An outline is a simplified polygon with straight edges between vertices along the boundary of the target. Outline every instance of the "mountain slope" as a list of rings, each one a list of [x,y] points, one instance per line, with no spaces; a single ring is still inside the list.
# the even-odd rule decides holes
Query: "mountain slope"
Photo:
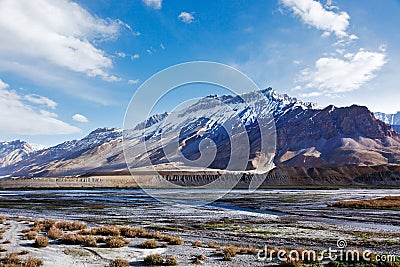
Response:
[[[249,170],[269,164],[260,153],[262,131],[274,129],[270,122],[274,118],[276,131],[276,148],[268,143],[275,153],[274,163],[279,166],[306,167],[321,167],[400,164],[400,136],[388,125],[377,119],[366,107],[354,106],[342,108],[331,106],[319,110],[314,103],[305,103],[285,95],[280,95],[270,88],[261,91],[263,97],[253,92],[245,94],[240,97],[228,96],[208,96],[190,106],[171,114],[167,113],[152,116],[132,129],[124,131],[113,128],[105,128],[97,129],[81,140],[68,141],[54,147],[32,153],[0,168],[0,175],[27,176],[54,176],[79,175],[89,172],[104,172],[127,169],[121,139],[125,138],[125,152],[130,166],[139,167],[149,165],[148,156],[153,164],[162,166],[171,165],[191,166],[187,159],[206,161],[213,157],[202,154],[200,147],[210,140],[214,142],[216,149],[215,159],[207,164],[211,168],[236,170],[243,166],[228,165],[232,154],[241,155],[243,148],[241,143],[243,135],[247,136],[250,143],[250,158],[244,167]],[[244,125],[246,133],[229,134],[223,126],[228,125],[236,127],[240,122]],[[255,114],[249,111],[248,103],[252,106],[259,120],[255,121]],[[181,152],[186,158],[179,157]]]
[[[18,140],[14,141],[8,142],[0,142],[0,167],[3,168],[16,163],[27,157],[27,156],[35,151],[35,149],[30,145],[26,142]]]
[[[387,114],[379,112],[375,112],[374,114],[376,118],[386,123],[391,125],[394,129],[395,130],[400,133],[400,112],[398,112],[395,114]]]

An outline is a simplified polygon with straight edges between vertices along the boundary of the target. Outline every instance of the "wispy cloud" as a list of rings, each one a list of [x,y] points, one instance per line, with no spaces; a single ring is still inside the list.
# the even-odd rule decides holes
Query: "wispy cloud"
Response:
[[[189,24],[193,22],[195,18],[194,16],[194,12],[189,13],[187,12],[182,12],[178,15],[178,19],[184,23]]]
[[[143,0],[143,2],[145,5],[154,9],[161,9],[162,5],[162,0]]]
[[[54,1],[48,0],[31,1],[27,0],[16,1],[10,0],[2,0],[0,11],[0,35],[8,37],[3,39],[0,48],[0,59],[27,65],[34,65],[38,62],[45,62],[50,65],[61,67],[76,72],[84,73],[88,76],[93,77],[97,76],[109,81],[110,74],[106,71],[112,67],[113,63],[103,50],[96,47],[96,41],[116,38],[122,25],[128,27],[119,20],[102,19],[92,15],[78,4],[67,0]]]
[[[0,79],[0,104],[2,108],[0,110],[0,133],[4,135],[12,135],[16,134],[23,135],[41,135],[64,134],[70,134],[80,132],[80,129],[67,123],[57,119],[57,114],[33,105],[31,104],[37,104],[41,105],[50,103],[50,107],[54,106],[55,102],[51,100],[52,102],[47,101],[50,99],[40,96],[33,97],[21,95],[14,90],[9,90],[9,85]],[[29,101],[33,99],[40,99],[40,101]],[[26,103],[26,100],[31,103]]]
[[[318,59],[315,63],[314,68],[303,69],[299,77],[299,82],[305,83],[305,88],[319,89],[323,94],[340,93],[347,92],[355,90],[359,88],[370,80],[375,77],[375,73],[381,69],[386,64],[386,55],[384,51],[376,52],[371,52],[361,49],[355,54],[346,53],[343,58],[333,57],[323,57]],[[316,96],[315,92],[313,96]]]
[[[72,116],[72,118],[73,120],[78,122],[85,123],[89,122],[88,118],[85,116],[81,114],[76,114]]]
[[[35,104],[42,105],[46,106],[52,109],[55,109],[57,105],[57,103],[50,99],[46,97],[38,95],[32,94],[28,95],[25,95],[23,98],[28,101]]]
[[[128,79],[128,84],[138,84],[140,80],[138,79],[130,79],[129,81]]]
[[[295,15],[299,16],[304,23],[311,26],[324,31],[323,36],[328,36],[332,33],[341,38],[348,36],[347,29],[349,25],[349,21],[350,17],[347,13],[343,11],[339,12],[335,12],[331,10],[326,9],[320,2],[312,0],[281,0],[281,3],[285,6],[291,9]]]

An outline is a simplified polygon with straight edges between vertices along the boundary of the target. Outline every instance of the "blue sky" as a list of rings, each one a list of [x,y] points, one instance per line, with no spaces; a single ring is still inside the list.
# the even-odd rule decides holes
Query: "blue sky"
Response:
[[[400,23],[400,2],[392,0],[378,1],[349,1],[277,0],[232,1],[122,0],[55,1],[49,0],[0,0],[0,103],[0,140],[24,139],[31,143],[49,146],[69,139],[80,138],[97,127],[121,127],[128,103],[137,88],[152,75],[171,65],[194,60],[216,61],[233,66],[246,74],[256,82],[260,88],[272,87],[278,91],[308,101],[316,102],[323,106],[330,104],[345,106],[353,104],[366,105],[373,111],[392,113],[399,111],[398,102],[399,91],[400,33],[397,28]],[[200,95],[198,87],[185,87],[170,97],[171,101],[161,101],[157,111],[169,110],[175,103]],[[213,92],[224,93],[212,86],[200,92],[206,94]]]

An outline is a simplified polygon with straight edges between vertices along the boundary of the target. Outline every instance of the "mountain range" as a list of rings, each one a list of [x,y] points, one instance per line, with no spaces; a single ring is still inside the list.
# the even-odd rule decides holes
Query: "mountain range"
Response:
[[[111,172],[127,170],[122,141],[124,138],[125,152],[130,166],[138,168],[148,166],[148,155],[152,164],[169,168],[186,165],[187,161],[179,157],[180,152],[187,159],[196,161],[203,158],[201,147],[206,140],[212,140],[216,149],[215,157],[207,166],[212,169],[230,169],[235,170],[236,166],[229,166],[231,154],[240,153],[242,148],[236,144],[241,134],[231,136],[223,126],[227,124],[235,125],[234,117],[238,117],[245,127],[249,142],[249,158],[245,167],[248,171],[264,165],[273,164],[280,167],[309,168],[356,166],[400,165],[400,135],[389,125],[398,122],[399,116],[391,116],[380,113],[373,114],[368,108],[356,105],[338,108],[334,106],[320,108],[314,103],[303,102],[287,95],[281,95],[269,87],[261,91],[262,98],[259,93],[252,92],[239,96],[209,96],[201,99],[192,105],[174,113],[156,114],[131,129],[123,130],[116,128],[99,128],[80,140],[67,141],[53,147],[37,150],[24,141],[0,142],[0,176],[26,177],[83,175],[92,172]],[[271,128],[267,118],[270,113],[275,123],[276,139],[275,155],[272,162],[264,162],[260,153],[261,133],[263,129]],[[267,119],[265,125],[254,119],[254,111],[258,117]],[[253,108],[253,113],[248,108],[249,102]],[[232,112],[226,111],[227,106]],[[178,146],[172,145],[176,141]],[[145,139],[146,146],[142,145]]]
[[[400,132],[400,112],[398,112],[394,114],[387,114],[379,112],[375,112],[374,114],[376,118],[386,123],[391,125],[397,132]]]

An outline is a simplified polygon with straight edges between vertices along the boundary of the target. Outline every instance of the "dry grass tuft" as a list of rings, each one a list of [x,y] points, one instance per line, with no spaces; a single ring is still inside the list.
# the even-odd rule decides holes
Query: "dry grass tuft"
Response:
[[[94,235],[111,236],[118,236],[121,234],[120,229],[119,227],[115,226],[102,226],[100,227],[91,228],[90,230],[90,234]]]
[[[164,264],[166,266],[174,266],[178,265],[177,259],[174,256],[170,255],[166,257]]]
[[[55,223],[55,227],[61,230],[68,231],[70,231],[83,230],[87,228],[87,226],[85,223],[81,222],[73,221],[75,222],[62,221],[58,221],[60,222]]]
[[[110,248],[119,248],[124,246],[128,244],[129,244],[129,240],[126,239],[122,237],[108,237],[106,241],[106,246]]]
[[[163,235],[161,238],[161,240],[167,242],[171,245],[182,245],[183,243],[183,239],[181,237],[177,236],[167,235]]]
[[[110,262],[109,267],[126,267],[130,266],[129,262],[127,260],[123,259],[114,259],[114,260]]]
[[[221,246],[217,244],[212,242],[210,242],[207,244],[209,248],[219,249],[220,247]]]
[[[163,264],[163,258],[161,254],[153,254],[146,256],[144,259],[144,265],[147,266],[158,266]]]
[[[388,196],[384,197],[375,199],[363,200],[349,201],[351,200],[343,201],[339,201],[335,203],[330,205],[330,206],[334,207],[345,208],[368,208],[389,209],[399,209],[400,207],[400,196]]]
[[[34,246],[38,248],[42,248],[47,247],[49,243],[49,239],[46,237],[37,237],[35,240]]]
[[[223,260],[228,261],[230,261],[236,256],[237,252],[237,247],[233,245],[230,245],[226,247],[223,250]]]
[[[58,239],[62,236],[63,232],[63,231],[58,228],[57,228],[54,226],[52,226],[47,233],[47,236],[52,239],[54,240]]]
[[[140,246],[145,249],[154,249],[158,247],[159,246],[158,242],[154,239],[150,239],[148,240],[144,240],[146,241],[142,242]]]
[[[192,245],[195,247],[201,247],[202,246],[202,242],[198,240],[194,241],[193,240]]]

